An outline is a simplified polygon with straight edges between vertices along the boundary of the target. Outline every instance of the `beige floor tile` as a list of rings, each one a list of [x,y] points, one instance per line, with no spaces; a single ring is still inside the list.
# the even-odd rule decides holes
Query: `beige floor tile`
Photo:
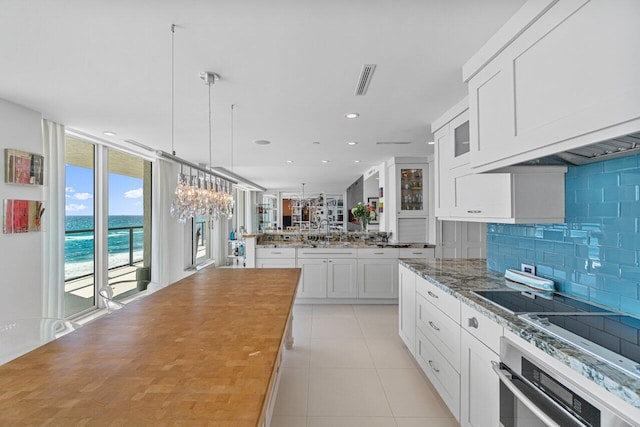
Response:
[[[303,416],[273,416],[271,422],[270,427],[307,427],[307,417]]]
[[[312,339],[352,338],[364,338],[358,322],[354,316],[314,316],[312,322],[312,328],[311,335]]]
[[[310,371],[309,385],[308,416],[392,416],[391,412],[381,384],[375,369],[341,369],[315,368]]]
[[[376,316],[386,316],[398,318],[398,304],[365,304],[367,305],[362,305],[353,305],[354,311],[357,317]]]
[[[313,306],[313,316],[355,316],[354,310],[352,305],[346,304],[317,304]]]
[[[273,415],[303,416],[307,416],[307,407],[309,380],[309,368],[297,368],[281,367],[281,375],[276,402]]]
[[[307,341],[311,338],[313,317],[309,316],[294,316],[293,320],[292,333],[295,340],[307,340]]]
[[[336,368],[375,368],[369,352],[368,347],[363,338],[349,338],[347,339],[332,339],[312,340],[309,347],[310,359],[310,365],[313,369],[315,367]]]
[[[294,339],[294,346],[290,349],[284,349],[282,354],[283,358],[283,367],[302,368],[309,368],[310,364],[310,339]]]
[[[401,368],[415,369],[417,367],[409,351],[399,338],[383,338],[381,339],[366,339],[366,343],[368,347],[375,366],[380,369]]]
[[[452,415],[442,400],[421,372],[416,369],[379,369],[378,372],[391,408],[395,417],[419,417],[450,418]]]
[[[312,316],[313,314],[313,305],[309,304],[301,304],[295,303],[293,309],[293,315],[296,316]]]
[[[393,417],[309,417],[307,423],[307,427],[396,427]]]
[[[457,421],[453,418],[410,418],[396,417],[395,420],[397,427],[460,427]]]
[[[358,321],[362,330],[362,332],[366,338],[384,338],[399,337],[398,332],[398,322],[397,318],[392,318],[389,316],[365,316],[363,317],[358,317]]]

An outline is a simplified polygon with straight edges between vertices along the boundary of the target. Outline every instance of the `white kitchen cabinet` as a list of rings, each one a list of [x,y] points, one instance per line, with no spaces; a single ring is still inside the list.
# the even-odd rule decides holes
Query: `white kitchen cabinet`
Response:
[[[416,292],[415,288],[416,278],[416,274],[404,266],[399,266],[399,335],[411,353],[415,355],[415,342],[416,320]]]
[[[430,166],[431,158],[425,157],[423,158],[394,158],[389,161],[387,167],[388,186],[391,190],[389,196],[385,198],[385,216],[387,220],[387,231],[391,231],[391,241],[399,243],[429,243],[428,233],[429,227],[429,188],[431,184],[430,175]]]
[[[640,79],[640,56],[635,54],[640,34],[637,18],[640,14],[640,2],[633,0],[619,0],[614,7],[606,0],[546,0],[529,2],[463,66],[463,77],[469,88],[471,151],[471,166],[478,172],[488,171],[640,131]]]
[[[295,249],[291,248],[256,248],[256,257],[255,266],[258,268],[295,268],[296,264],[295,257]]]
[[[461,387],[460,422],[463,427],[493,427],[499,425],[499,380],[492,368],[492,361],[499,362],[499,352],[500,338],[503,334],[503,327],[464,303],[461,310],[461,325],[463,329],[461,337]]]
[[[461,388],[460,417],[459,423],[464,427],[492,427],[499,426],[499,380],[492,368],[491,361],[499,361],[499,356],[465,330],[462,330],[461,345],[462,348],[460,380]]]
[[[256,268],[296,268],[296,263],[295,259],[270,259],[256,258]]]
[[[380,259],[358,259],[358,298],[363,299],[381,299],[398,298],[398,288],[397,284],[398,278],[398,262],[397,258],[382,258]]]
[[[503,173],[470,174],[454,178],[454,204],[451,214],[451,219],[458,219],[469,221],[513,223],[556,223],[564,221],[565,200],[564,187],[564,175],[567,169],[563,166],[526,166],[510,168]]]
[[[442,220],[484,222],[519,223],[552,223],[564,221],[564,175],[566,167],[536,166],[514,167],[491,173],[477,173],[471,168],[470,159],[474,153],[467,151],[469,145],[466,140],[468,136],[468,100],[464,99],[432,124],[435,138],[435,170],[437,174],[434,189],[435,216]],[[495,110],[485,114],[498,114]]]
[[[436,257],[445,259],[466,258],[486,258],[486,225],[481,222],[472,222],[444,220],[437,222],[437,236]]]
[[[304,298],[327,298],[327,277],[328,272],[327,267],[327,259],[297,259],[297,267],[302,268],[302,275],[300,284],[297,293],[297,297]]]
[[[435,258],[435,247],[428,247],[426,248],[399,248],[399,258],[416,259],[430,259]]]
[[[452,319],[421,295],[417,294],[415,297],[416,302],[415,315],[415,323],[418,330],[425,336],[451,365],[456,371],[460,371],[460,325]]]
[[[460,412],[460,375],[450,364],[442,354],[438,351],[436,346],[424,335],[420,329],[416,329],[416,349],[415,356],[416,360],[431,382],[438,392],[440,396],[454,416],[458,420]]]
[[[357,298],[357,259],[346,259],[336,258],[327,260],[327,297],[332,298]]]
[[[396,209],[398,217],[423,217],[428,215],[427,207],[428,199],[427,190],[428,164],[402,164],[396,165]]]
[[[310,248],[298,248],[297,266],[302,268],[302,280],[296,297],[305,298],[323,299],[330,298],[357,298],[357,270],[356,249]]]

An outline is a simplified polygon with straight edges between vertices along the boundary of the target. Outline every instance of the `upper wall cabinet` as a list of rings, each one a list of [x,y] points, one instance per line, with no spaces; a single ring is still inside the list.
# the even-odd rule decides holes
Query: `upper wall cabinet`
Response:
[[[493,170],[612,138],[640,131],[640,57],[637,53],[640,36],[640,1],[633,0],[530,0],[519,11],[463,68],[463,78],[469,84],[470,163],[476,172]]]
[[[434,191],[435,217],[442,220],[513,223],[551,223],[564,221],[564,175],[566,167],[521,166],[508,168],[488,173],[477,173],[471,168],[470,159],[471,153],[464,148],[469,146],[467,135],[469,119],[468,99],[464,99],[432,124],[435,140],[435,162]]]

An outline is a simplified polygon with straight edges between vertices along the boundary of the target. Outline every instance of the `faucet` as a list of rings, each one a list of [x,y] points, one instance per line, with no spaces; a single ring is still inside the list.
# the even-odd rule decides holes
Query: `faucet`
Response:
[[[326,235],[324,236],[328,237],[330,232],[330,225],[329,220],[325,218],[319,221],[317,230],[320,231],[322,227],[323,224],[326,224]]]

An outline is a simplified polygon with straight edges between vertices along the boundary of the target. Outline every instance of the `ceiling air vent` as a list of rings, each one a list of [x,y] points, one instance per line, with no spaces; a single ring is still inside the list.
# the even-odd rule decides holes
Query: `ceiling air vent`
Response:
[[[376,142],[376,145],[406,145],[411,144],[411,141],[380,141]]]
[[[366,94],[374,72],[376,67],[376,64],[363,64],[360,74],[355,91],[355,96],[362,96]]]

